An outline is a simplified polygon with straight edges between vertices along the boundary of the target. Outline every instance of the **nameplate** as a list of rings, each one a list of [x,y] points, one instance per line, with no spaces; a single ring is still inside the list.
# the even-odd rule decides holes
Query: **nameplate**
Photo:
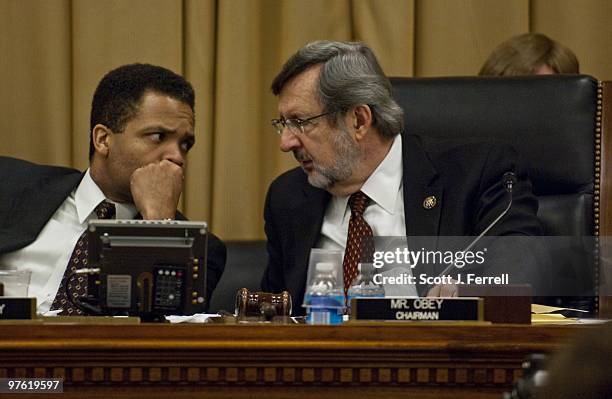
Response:
[[[0,319],[32,319],[36,317],[36,298],[3,297],[0,297]]]
[[[355,298],[351,300],[351,319],[360,320],[416,321],[483,321],[483,301],[479,298],[398,298]]]

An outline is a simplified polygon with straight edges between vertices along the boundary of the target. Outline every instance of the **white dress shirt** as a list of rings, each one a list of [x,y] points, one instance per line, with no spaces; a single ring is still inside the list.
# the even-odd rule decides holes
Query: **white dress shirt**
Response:
[[[366,209],[363,216],[372,229],[374,237],[401,237],[402,243],[407,246],[403,193],[403,173],[402,142],[401,135],[395,135],[394,141],[387,155],[366,181],[360,190],[372,200]],[[351,212],[348,203],[349,196],[332,196],[325,213],[317,248],[341,250],[344,255],[348,232],[348,228]],[[386,296],[404,295],[417,296],[415,285],[395,285],[384,285]],[[398,276],[404,273],[411,275],[411,268],[399,266],[397,267],[386,267],[381,270],[384,276]]]
[[[57,292],[71,255],[78,239],[86,229],[89,220],[97,218],[94,210],[100,202],[106,199],[102,191],[93,180],[88,169],[80,183],[65,200],[45,225],[34,242],[19,250],[0,256],[0,268],[5,269],[22,270],[26,269],[31,271],[31,278],[27,296],[37,298],[37,312],[42,315],[49,311]],[[116,219],[132,219],[138,212],[133,204],[121,204],[108,200],[116,205]]]

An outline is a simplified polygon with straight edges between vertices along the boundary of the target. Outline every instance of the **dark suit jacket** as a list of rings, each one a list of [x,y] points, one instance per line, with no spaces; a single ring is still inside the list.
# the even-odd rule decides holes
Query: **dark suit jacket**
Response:
[[[409,248],[420,248],[420,244],[415,242],[416,236],[474,236],[480,234],[508,205],[508,195],[503,188],[501,176],[508,171],[514,171],[518,177],[518,182],[514,187],[512,209],[487,235],[491,236],[514,235],[541,235],[541,225],[536,216],[538,206],[537,200],[531,192],[531,183],[517,167],[517,154],[512,148],[478,140],[444,140],[405,135],[402,137],[403,167],[403,186],[405,222]],[[267,195],[264,212],[269,262],[262,280],[263,291],[279,292],[286,289],[293,295],[293,314],[301,314],[310,250],[318,241],[325,211],[331,196],[327,191],[315,188],[308,183],[306,173],[298,167],[281,175],[271,185]],[[423,200],[429,196],[435,196],[438,204],[432,209],[424,209]],[[423,272],[432,273],[425,268]]]
[[[0,157],[0,255],[15,251],[32,243],[57,209],[80,182],[84,174],[77,170],[61,167],[38,165],[26,161],[5,157]],[[208,300],[216,286],[224,270],[226,258],[226,247],[215,235],[210,234],[208,240],[207,279]],[[185,219],[183,215],[177,212],[177,219]]]

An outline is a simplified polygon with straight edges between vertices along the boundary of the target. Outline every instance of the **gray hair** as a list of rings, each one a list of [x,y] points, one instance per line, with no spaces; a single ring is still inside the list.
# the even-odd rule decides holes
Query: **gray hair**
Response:
[[[366,104],[371,108],[373,117],[373,126],[377,128],[383,137],[393,137],[402,131],[404,126],[403,111],[393,98],[391,85],[379,64],[372,50],[365,44],[358,42],[346,42],[316,41],[308,44],[296,52],[284,65],[281,71],[275,78],[271,86],[272,92],[278,96],[287,82],[310,67],[319,64],[324,64],[319,77],[318,100],[323,106],[325,111],[334,116],[332,120],[336,122],[352,107],[362,104]]]

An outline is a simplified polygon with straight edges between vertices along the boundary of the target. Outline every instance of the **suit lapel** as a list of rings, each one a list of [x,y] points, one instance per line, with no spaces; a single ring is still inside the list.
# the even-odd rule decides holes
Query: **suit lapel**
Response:
[[[403,189],[406,233],[410,250],[431,249],[436,249],[439,232],[441,211],[444,199],[443,197],[444,191],[442,186],[437,178],[438,174],[435,168],[423,150],[420,142],[416,136],[402,136],[403,152]],[[424,264],[416,268],[418,274],[426,273],[428,276],[435,275],[434,264]],[[425,205],[425,200],[435,198],[435,203],[433,207]]]
[[[42,178],[39,183],[29,186],[16,195],[15,202],[10,215],[11,219],[8,223],[7,232],[11,232],[10,237],[0,245],[0,252],[8,252],[22,248],[34,241],[42,229],[57,209],[80,182],[84,174],[75,172],[75,173]]]
[[[330,198],[330,194],[324,190],[318,189],[307,184],[303,189],[304,199],[294,210],[293,226],[292,230],[295,234],[293,241],[295,244],[295,255],[294,264],[286,277],[288,285],[293,286],[293,292],[301,292],[306,282],[306,274],[308,266],[310,250],[315,246],[320,234],[325,210]]]
[[[404,149],[403,169],[403,187],[406,230],[408,236],[435,236],[439,234],[440,219],[443,197],[443,188],[437,179],[438,173],[425,153],[416,137],[412,136],[405,136],[402,141]],[[425,205],[425,198],[435,198],[435,205],[429,209]]]

